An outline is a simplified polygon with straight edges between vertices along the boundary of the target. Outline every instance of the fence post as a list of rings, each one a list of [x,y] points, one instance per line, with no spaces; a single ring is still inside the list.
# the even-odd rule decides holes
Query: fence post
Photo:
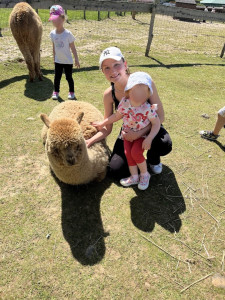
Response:
[[[110,11],[108,11],[108,18],[110,18]]]
[[[150,24],[149,31],[148,41],[146,49],[145,56],[148,57],[149,55],[149,53],[153,37],[154,19],[155,21],[156,8],[160,1],[161,0],[155,0],[155,1],[152,11]]]
[[[100,21],[101,20],[100,15],[100,11],[98,11],[98,21]]]
[[[220,57],[223,58],[223,56],[225,52],[225,42],[223,48],[224,49],[222,49]]]
[[[2,32],[1,33],[2,28],[0,28],[0,37],[3,37]]]
[[[134,21],[136,18],[135,19],[136,13],[137,12],[133,11],[131,12],[132,18]],[[132,2],[136,2],[136,0],[132,0]]]
[[[82,11],[84,12],[84,20],[86,20],[86,10]]]

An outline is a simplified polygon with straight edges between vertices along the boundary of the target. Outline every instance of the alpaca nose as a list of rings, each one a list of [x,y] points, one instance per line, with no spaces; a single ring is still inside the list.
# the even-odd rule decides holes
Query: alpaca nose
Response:
[[[74,156],[70,155],[67,155],[66,158],[67,163],[71,165],[74,165],[75,164],[75,160]]]

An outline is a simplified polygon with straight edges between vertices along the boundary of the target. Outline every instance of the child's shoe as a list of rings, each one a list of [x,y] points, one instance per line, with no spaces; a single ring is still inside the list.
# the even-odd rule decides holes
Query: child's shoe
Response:
[[[59,94],[58,92],[53,92],[52,97],[53,100],[58,100]]]
[[[149,173],[148,172],[144,174],[142,174],[144,175],[140,174],[140,180],[138,186],[139,189],[142,190],[146,190],[148,188],[149,184],[150,177],[151,177]]]
[[[77,100],[75,96],[74,92],[69,92],[68,95],[68,99],[71,100]]]
[[[135,177],[137,176],[133,177],[135,176],[131,176],[127,178],[125,178],[120,180],[120,184],[125,187],[128,187],[132,185],[137,185],[139,182],[139,176]]]

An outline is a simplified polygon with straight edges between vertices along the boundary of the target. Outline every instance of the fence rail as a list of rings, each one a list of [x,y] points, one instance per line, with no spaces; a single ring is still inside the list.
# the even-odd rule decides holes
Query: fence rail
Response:
[[[160,14],[174,17],[175,18],[188,19],[192,19],[202,21],[210,21],[225,22],[225,13],[214,13],[207,11],[203,11],[195,9],[191,9],[179,7],[170,7],[159,4],[159,0],[152,0],[152,2],[138,2],[142,0],[136,2],[129,0],[114,1],[98,0],[27,0],[26,2],[30,4],[34,9],[49,9],[53,5],[57,3],[62,5],[64,9],[71,10],[82,10],[98,11],[102,11],[133,12],[143,12],[148,13],[152,12],[147,46],[145,54],[147,56],[149,53],[152,40],[153,36],[153,32],[154,20],[156,14]],[[0,0],[0,8],[12,8],[17,3],[23,1],[13,0]]]

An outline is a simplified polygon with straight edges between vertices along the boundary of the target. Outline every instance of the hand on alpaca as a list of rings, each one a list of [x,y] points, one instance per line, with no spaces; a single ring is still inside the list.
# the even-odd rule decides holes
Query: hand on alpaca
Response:
[[[101,122],[95,121],[90,124],[95,127],[100,131],[102,130],[104,126],[104,122]]]

